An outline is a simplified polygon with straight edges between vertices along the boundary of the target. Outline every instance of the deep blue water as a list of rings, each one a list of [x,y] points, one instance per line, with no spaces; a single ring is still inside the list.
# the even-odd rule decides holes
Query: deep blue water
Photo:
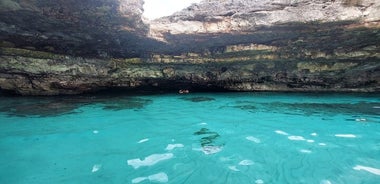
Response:
[[[17,183],[28,184],[61,183],[187,183],[191,184],[216,183],[292,183],[304,183],[327,184],[331,183],[370,184],[380,183],[380,94],[259,93],[195,93],[186,95],[172,94],[147,95],[115,94],[57,97],[0,97],[0,183],[8,184]]]

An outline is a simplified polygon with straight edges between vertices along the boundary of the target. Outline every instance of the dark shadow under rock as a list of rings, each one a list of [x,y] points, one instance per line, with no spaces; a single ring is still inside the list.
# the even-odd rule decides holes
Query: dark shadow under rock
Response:
[[[43,101],[36,102],[38,101],[22,102],[16,101],[13,103],[0,107],[0,112],[4,112],[10,116],[17,116],[24,117],[29,116],[46,117],[62,115],[63,114],[76,113],[74,110],[78,108],[80,104],[76,103],[69,103],[64,101],[50,100],[43,100]]]
[[[184,98],[180,98],[180,99],[193,102],[204,102],[209,101],[213,101],[216,99],[209,97],[182,97]]]
[[[339,114],[362,115],[372,115],[376,116],[380,115],[380,109],[375,107],[380,107],[380,103],[374,102],[363,102],[347,104],[343,103],[287,103],[273,102],[275,103],[262,104],[271,111],[292,112],[298,114],[312,115],[315,114],[330,114],[334,115]]]
[[[116,99],[110,101],[104,102],[103,110],[110,110],[117,111],[127,109],[141,109],[145,107],[147,105],[152,103],[152,100],[148,99],[139,98],[135,98],[129,97],[131,98]]]
[[[257,107],[253,105],[246,104],[244,105],[237,105],[232,107],[247,111],[252,112],[256,112],[254,111],[258,108]]]
[[[110,110],[117,111],[125,109],[141,109],[152,102],[152,100],[148,99],[134,97],[115,94],[106,94],[104,95],[96,95],[70,96],[48,97],[39,97],[31,98],[12,96],[14,97],[9,97],[5,100],[1,100],[5,103],[0,104],[0,111],[10,116],[16,116],[25,117],[29,116],[44,117],[48,117],[57,116],[65,114],[78,113],[77,109],[83,106],[92,105],[99,105],[105,110]]]

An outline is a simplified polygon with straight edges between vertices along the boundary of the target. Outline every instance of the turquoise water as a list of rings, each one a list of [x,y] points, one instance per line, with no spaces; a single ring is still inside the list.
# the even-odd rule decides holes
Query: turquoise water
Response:
[[[172,94],[146,95],[137,96],[133,95],[113,94],[47,98],[39,97],[0,97],[0,183],[8,184],[17,183],[33,184],[56,183],[187,183],[191,184],[224,183],[292,183],[314,183],[318,184],[341,183],[363,183],[374,184],[380,182],[380,95],[352,94],[244,93],[195,93],[186,95]]]

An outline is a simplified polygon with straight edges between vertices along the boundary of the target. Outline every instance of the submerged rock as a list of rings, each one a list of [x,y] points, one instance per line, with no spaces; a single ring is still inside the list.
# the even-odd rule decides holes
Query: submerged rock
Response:
[[[0,104],[0,112],[13,116],[18,116],[25,117],[30,116],[45,117],[56,116],[64,114],[75,113],[77,108],[80,107],[80,103],[75,103],[68,101],[64,99],[40,99],[36,98],[38,99],[28,100],[22,101],[9,99],[8,104]]]
[[[237,105],[233,107],[243,110],[245,110],[251,112],[255,112],[257,108],[256,106],[248,104],[244,105]]]
[[[284,103],[274,102],[272,103],[266,103],[260,104],[266,106],[273,111],[289,112],[290,113],[310,115],[317,114],[330,114],[334,115],[339,114],[346,114],[353,115],[351,114],[362,115],[369,115],[376,116],[380,115],[380,111],[371,107],[375,106],[380,104],[376,102],[368,102],[350,103],[352,104],[346,103]],[[357,119],[351,119],[354,121],[367,121],[362,118]]]
[[[115,111],[129,109],[141,109],[145,107],[147,105],[153,102],[151,101],[153,100],[138,98],[126,98],[124,99],[117,99],[109,101],[103,102],[104,106],[103,107],[104,110],[113,110]]]
[[[220,136],[217,132],[213,132],[206,128],[202,128],[198,131],[193,133],[195,134],[193,135],[201,135],[200,143],[202,148],[201,149],[202,152],[207,155],[212,154],[214,154],[221,151],[224,145],[225,144],[216,143],[216,141]]]
[[[213,101],[216,99],[209,97],[182,97],[184,98],[180,98],[187,101],[196,102],[202,102],[209,101]]]

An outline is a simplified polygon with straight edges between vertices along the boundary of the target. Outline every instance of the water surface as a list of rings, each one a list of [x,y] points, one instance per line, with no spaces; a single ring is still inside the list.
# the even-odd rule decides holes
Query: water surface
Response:
[[[193,93],[195,94],[126,95],[120,94],[92,95],[69,97],[0,97],[0,183],[142,183],[292,183],[370,183],[378,183],[380,179],[380,96],[375,94],[259,93]]]

